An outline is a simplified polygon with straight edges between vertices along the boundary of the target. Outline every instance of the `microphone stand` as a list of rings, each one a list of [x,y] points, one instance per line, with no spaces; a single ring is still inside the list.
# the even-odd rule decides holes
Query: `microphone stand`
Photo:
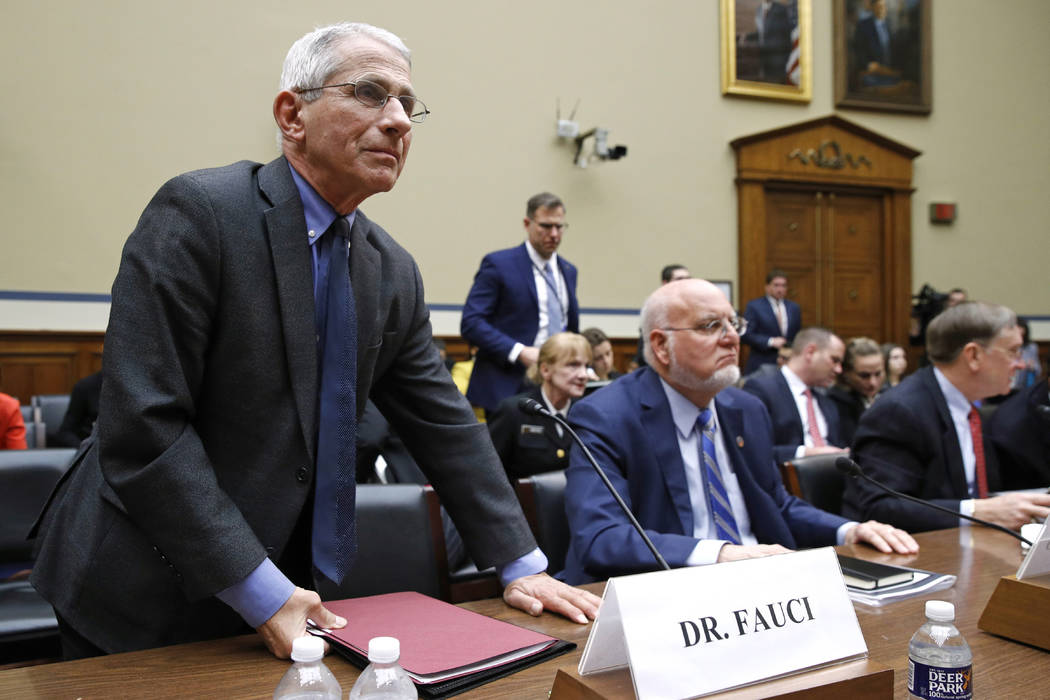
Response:
[[[913,496],[892,489],[864,473],[858,464],[847,457],[841,457],[836,460],[836,469],[854,478],[859,477],[886,492],[898,498],[919,504],[948,514],[956,517],[965,519],[990,528],[995,529],[1010,535],[1031,547],[1032,543],[1018,533],[1004,526],[967,515]]]

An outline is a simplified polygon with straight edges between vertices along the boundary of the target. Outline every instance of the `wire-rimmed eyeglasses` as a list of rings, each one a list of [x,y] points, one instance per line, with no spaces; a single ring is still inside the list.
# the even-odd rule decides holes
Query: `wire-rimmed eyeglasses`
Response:
[[[430,111],[423,102],[414,96],[409,94],[393,96],[382,86],[367,80],[359,80],[354,82],[350,82],[298,89],[297,92],[303,93],[326,89],[353,87],[352,93],[344,91],[345,96],[353,96],[359,102],[368,107],[380,109],[384,107],[389,99],[393,97],[400,102],[409,120],[414,123],[423,123]]]
[[[719,333],[719,337],[725,337],[729,330],[731,329],[739,335],[743,335],[746,331],[748,327],[748,321],[738,316],[728,318],[716,318],[700,323],[694,327],[676,328],[662,328],[659,330],[668,331],[693,331],[705,336],[712,336]]]

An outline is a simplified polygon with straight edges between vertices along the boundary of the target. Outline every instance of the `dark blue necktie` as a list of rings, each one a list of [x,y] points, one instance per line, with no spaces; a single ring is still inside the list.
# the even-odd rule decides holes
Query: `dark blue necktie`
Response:
[[[337,217],[326,233],[331,250],[328,267],[320,386],[319,425],[312,532],[312,557],[314,566],[331,581],[340,583],[349,569],[356,551],[355,519],[356,381],[357,320],[349,272],[349,225],[344,217]]]
[[[702,431],[700,456],[703,461],[707,485],[709,511],[716,527],[716,535],[718,539],[728,541],[734,544],[742,544],[736,521],[733,515],[727,492],[718,467],[714,442],[714,423],[712,411],[704,408],[699,414],[698,425]]]

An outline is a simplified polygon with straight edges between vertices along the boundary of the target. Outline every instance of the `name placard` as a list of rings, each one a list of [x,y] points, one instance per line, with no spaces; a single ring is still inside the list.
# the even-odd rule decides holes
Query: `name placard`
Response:
[[[580,675],[629,666],[637,698],[692,698],[866,655],[867,647],[841,575],[834,549],[828,548],[707,566],[610,578],[579,665]]]
[[[1016,574],[1018,580],[1037,577],[1050,573],[1050,519],[1046,520],[1034,537],[1028,532],[1028,537],[1033,543],[1022,562]],[[1022,535],[1027,527],[1029,531],[1034,529],[1026,525],[1022,527]]]

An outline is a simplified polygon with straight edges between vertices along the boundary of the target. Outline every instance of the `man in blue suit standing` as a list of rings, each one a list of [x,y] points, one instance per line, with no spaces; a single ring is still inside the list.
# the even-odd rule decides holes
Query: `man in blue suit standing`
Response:
[[[798,304],[786,298],[788,287],[787,276],[782,270],[773,269],[766,277],[765,296],[748,301],[745,311],[745,318],[748,323],[748,332],[741,338],[751,349],[744,371],[745,375],[751,374],[763,364],[775,364],[777,360],[778,350],[785,345],[791,345],[801,326],[801,312]]]
[[[525,370],[537,361],[539,347],[548,337],[562,331],[579,332],[579,314],[576,296],[577,269],[556,254],[566,228],[565,206],[557,196],[549,193],[539,193],[528,200],[524,225],[527,239],[522,245],[493,252],[483,258],[466,301],[461,320],[461,334],[468,342],[479,347],[466,396],[471,403],[488,411],[494,411],[503,398],[522,392]]]
[[[884,552],[914,553],[919,547],[906,532],[878,522],[856,523],[818,509],[786,492],[773,460],[770,419],[760,401],[731,386],[739,377],[738,358],[740,334],[746,327],[717,286],[693,278],[662,286],[648,298],[641,313],[648,365],[574,405],[569,417],[609,478],[671,567],[680,567],[777,554],[796,548],[866,541]],[[566,507],[572,537],[564,571],[558,576],[569,582],[580,583],[657,568],[649,551],[579,450],[573,449],[567,474]]]

